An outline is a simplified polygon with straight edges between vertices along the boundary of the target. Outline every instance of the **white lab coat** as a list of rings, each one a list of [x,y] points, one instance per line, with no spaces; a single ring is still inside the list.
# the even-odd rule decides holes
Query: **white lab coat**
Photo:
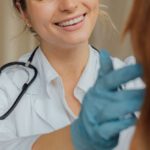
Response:
[[[53,98],[43,91],[47,90],[45,87],[47,83],[46,83],[44,79],[46,77],[41,77],[42,69],[40,65],[41,59],[35,53],[35,56],[32,63],[38,70],[40,72],[35,81],[24,95],[21,100],[21,101],[10,116],[4,120],[0,121],[0,150],[31,150],[32,145],[37,138],[42,134],[51,132],[57,130],[70,124],[75,118],[68,108],[68,112],[64,111],[60,105],[62,103],[56,103],[57,95]],[[0,79],[0,114],[7,110],[9,105],[15,100],[23,84],[27,79],[27,74],[23,71],[16,69],[7,69],[9,70],[1,74]],[[124,130],[118,145],[114,150],[128,150],[128,146],[130,142],[132,135],[133,129]],[[113,59],[113,61],[115,68],[120,68],[126,64],[118,59]],[[90,86],[86,88],[86,92],[89,87],[93,85],[95,80],[96,80],[96,76],[95,72],[91,72],[93,73],[91,81],[92,82],[88,81]],[[29,58],[29,53],[21,58],[21,61],[25,61]],[[84,94],[80,91],[78,95],[80,100],[82,99]],[[95,68],[92,66],[97,73],[99,67],[99,63],[97,61],[97,65]],[[98,55],[92,48],[89,49],[93,55]],[[128,87],[135,87],[132,81]],[[33,72],[29,70],[30,76],[32,76]],[[99,60],[98,56],[91,56],[94,57]],[[50,76],[46,78],[55,78]],[[87,77],[91,78],[91,74]],[[59,92],[63,91],[61,88]],[[85,74],[89,74],[88,72]]]

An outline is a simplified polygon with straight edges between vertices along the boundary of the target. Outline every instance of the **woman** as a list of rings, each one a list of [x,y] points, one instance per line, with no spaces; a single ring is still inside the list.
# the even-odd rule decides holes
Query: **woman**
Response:
[[[35,81],[25,93],[15,109],[4,119],[0,121],[0,150],[26,150],[30,149],[37,150],[48,150],[53,149],[58,150],[62,149],[69,150],[75,149],[80,150],[88,150],[94,149],[109,150],[117,145],[120,131],[127,128],[135,123],[135,117],[131,116],[125,119],[126,114],[136,112],[140,107],[142,102],[143,90],[119,91],[117,90],[120,85],[141,75],[140,66],[135,65],[114,71],[110,58],[106,52],[101,52],[99,57],[99,53],[88,44],[88,40],[95,25],[99,11],[99,0],[13,0],[14,5],[30,30],[35,32],[40,43],[39,47],[35,52],[32,61],[32,65],[36,67],[39,72]],[[2,74],[0,80],[0,95],[1,99],[0,110],[2,114],[8,110],[15,100],[22,88],[26,88],[26,83],[23,87],[21,86],[33,76],[33,71],[29,69],[28,70],[22,70],[18,68],[9,69]],[[31,52],[21,57],[20,61],[27,62],[26,67],[30,65],[27,59],[31,56]],[[117,61],[117,66],[122,66],[123,62]],[[130,133],[126,132],[126,136],[130,137]],[[79,107],[83,100],[82,108]],[[128,74],[124,78],[123,74]],[[125,137],[121,140],[124,142]],[[100,64],[102,68],[99,70]],[[120,144],[121,148],[124,145]],[[115,65],[115,58],[113,62]],[[134,99],[130,101],[133,97]]]
[[[138,61],[143,65],[144,71],[144,79],[147,87],[146,92],[145,100],[143,108],[141,113],[140,120],[138,123],[137,127],[131,148],[131,149],[136,150],[149,150],[150,148],[150,121],[149,117],[150,111],[150,103],[149,99],[150,95],[150,66],[149,68],[150,62],[150,42],[149,44],[150,36],[150,1],[148,0],[134,0],[134,2],[132,10],[125,32],[130,32],[133,45],[135,54],[137,58]]]

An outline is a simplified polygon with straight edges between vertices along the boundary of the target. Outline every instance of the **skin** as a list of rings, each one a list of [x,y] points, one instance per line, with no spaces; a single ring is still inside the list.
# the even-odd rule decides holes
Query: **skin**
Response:
[[[75,150],[73,146],[72,140],[71,139],[70,130],[70,126],[67,127],[54,132],[47,134],[44,135],[38,138],[38,140],[33,144],[32,149],[33,150]]]
[[[17,3],[22,18],[28,26],[33,28],[38,35],[39,43],[40,41],[40,46],[43,52],[51,64],[55,69],[62,79],[67,103],[70,108],[75,115],[78,115],[80,111],[80,103],[74,95],[74,89],[86,65],[88,60],[89,50],[88,41],[91,34],[95,25],[99,11],[99,0],[26,0],[27,10],[23,11],[19,3]],[[35,142],[33,146],[33,150],[54,150],[52,149],[59,150],[74,150],[73,145],[71,139],[70,130],[70,126],[59,130],[55,132],[43,135]],[[83,22],[77,27],[67,30],[63,28],[56,25],[55,23],[61,22],[68,19],[76,17],[83,14],[87,14],[86,15]]]

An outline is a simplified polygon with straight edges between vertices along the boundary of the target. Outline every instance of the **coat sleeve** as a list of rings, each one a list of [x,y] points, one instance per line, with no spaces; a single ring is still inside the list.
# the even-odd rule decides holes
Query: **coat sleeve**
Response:
[[[15,124],[15,120],[11,120],[14,119],[13,116],[11,116],[5,119],[0,121],[0,150],[32,150],[32,146],[33,144],[37,139],[40,135],[36,135],[24,137],[19,137],[17,134],[17,129]]]
[[[34,142],[36,138],[34,137],[29,137],[27,138],[23,138],[11,140],[10,141],[0,142],[0,150],[32,150],[32,145]]]
[[[12,115],[15,115],[13,114],[9,116],[6,119],[2,120],[0,120],[0,150],[32,150],[32,146],[33,144],[40,135],[36,135],[25,137],[19,137],[17,134],[17,130],[14,119]]]

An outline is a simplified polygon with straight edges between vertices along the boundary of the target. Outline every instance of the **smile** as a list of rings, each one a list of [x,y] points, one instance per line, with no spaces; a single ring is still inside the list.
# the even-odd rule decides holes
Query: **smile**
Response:
[[[85,17],[86,14],[81,15],[83,16],[79,16],[75,18],[65,21],[58,23],[54,23],[57,25],[61,27],[65,27],[75,25],[83,21]]]

